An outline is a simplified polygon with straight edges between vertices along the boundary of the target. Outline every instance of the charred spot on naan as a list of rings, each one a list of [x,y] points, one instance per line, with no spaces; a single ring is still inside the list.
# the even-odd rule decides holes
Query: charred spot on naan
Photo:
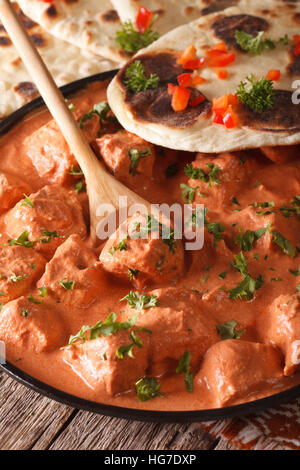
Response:
[[[125,102],[129,109],[136,119],[142,122],[149,122],[162,124],[169,127],[184,128],[193,125],[200,115],[207,117],[210,115],[212,106],[210,101],[206,99],[196,107],[189,107],[185,110],[181,112],[174,112],[171,106],[171,97],[168,93],[168,83],[178,84],[177,79],[178,75],[188,71],[176,62],[177,56],[173,51],[167,51],[154,54],[146,54],[138,56],[144,67],[145,75],[157,74],[160,78],[159,86],[155,89],[151,89],[137,93],[132,92],[125,86],[126,78],[126,69],[137,59],[132,59],[119,73],[117,77],[118,82],[125,93]],[[192,89],[191,99],[195,98],[201,94],[197,89]]]
[[[41,34],[33,34],[32,33],[31,38],[34,44],[37,48],[40,48],[45,47],[47,42],[46,41]]]
[[[208,2],[208,6],[202,9],[201,12],[202,15],[206,15],[217,12],[236,5],[238,2],[238,0],[215,0],[211,1],[211,0]]]
[[[120,19],[118,14],[116,10],[112,9],[105,12],[101,15],[101,17],[104,22],[111,23],[115,23],[120,22]]]
[[[11,43],[10,39],[4,36],[0,36],[0,47],[6,47],[10,45],[11,45]]]
[[[46,17],[50,17],[48,18],[53,19],[57,17],[58,17],[58,12],[54,4],[51,4],[45,11],[44,13]]]
[[[298,12],[294,14],[292,18],[292,19],[296,24],[300,24],[300,13]]]
[[[295,46],[294,44],[290,50],[289,55],[290,60],[289,64],[287,68],[288,73],[292,75],[300,75],[300,55],[297,55],[297,57],[294,53]]]
[[[268,21],[260,17],[244,14],[235,15],[225,16],[221,15],[217,20],[212,23],[211,27],[214,32],[215,36],[223,41],[228,45],[236,48],[242,50],[236,41],[235,36],[235,31],[240,30],[252,35],[255,36],[261,31],[265,31],[268,29],[269,25]]]
[[[14,87],[14,91],[26,101],[28,100],[32,100],[34,98],[38,95],[38,91],[35,85],[31,82],[20,82]]]
[[[252,111],[252,110],[244,105],[240,104],[238,111],[239,118],[241,125],[255,130],[267,132],[274,132],[294,133],[300,131],[300,106],[294,105],[292,101],[292,92],[285,90],[276,90],[275,99],[272,109],[260,113]]]

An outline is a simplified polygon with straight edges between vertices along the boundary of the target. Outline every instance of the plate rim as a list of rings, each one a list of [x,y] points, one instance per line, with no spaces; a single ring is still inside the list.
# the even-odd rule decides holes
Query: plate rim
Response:
[[[80,409],[102,415],[125,419],[149,422],[174,423],[193,422],[205,422],[236,417],[251,413],[256,413],[265,409],[283,404],[290,400],[300,397],[300,384],[288,389],[263,398],[232,406],[220,408],[197,410],[174,411],[152,410],[146,410],[134,408],[129,408],[95,402],[81,398],[58,389],[38,380],[9,362],[5,364],[0,364],[0,369],[21,384],[37,392],[41,395],[76,409]],[[4,135],[15,125],[27,115],[38,108],[45,105],[44,101],[40,96],[7,116],[0,121],[0,137]],[[90,83],[104,81],[115,76],[119,69],[114,69],[85,77],[62,86],[60,89],[65,97],[83,89]]]

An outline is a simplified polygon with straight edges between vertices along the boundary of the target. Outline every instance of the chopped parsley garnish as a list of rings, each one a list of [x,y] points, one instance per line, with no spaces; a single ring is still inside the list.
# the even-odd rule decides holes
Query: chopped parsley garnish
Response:
[[[218,278],[225,279],[227,275],[227,272],[223,272],[218,275],[220,277]]]
[[[130,280],[137,279],[140,272],[139,270],[130,268],[128,270],[128,276]]]
[[[184,169],[185,174],[190,178],[196,180],[200,180],[203,182],[208,183],[209,188],[213,185],[217,185],[220,184],[219,175],[219,173],[221,169],[218,165],[214,165],[213,163],[207,163],[206,165],[209,169],[209,173],[205,173],[204,170],[200,169],[201,168],[196,168],[191,164],[187,164]]]
[[[14,273],[10,276],[10,280],[15,283],[16,283],[25,279],[28,275],[29,274],[19,275],[18,276]]]
[[[24,231],[16,240],[14,239],[12,239],[8,240],[9,245],[12,246],[17,246],[32,247],[34,246],[34,241],[30,241],[28,237],[29,237],[29,235],[28,231]]]
[[[122,241],[118,243],[116,247],[112,246],[112,247],[109,251],[109,252],[112,256],[117,250],[122,251],[126,251],[128,248],[126,241],[127,239],[127,235]]]
[[[136,391],[138,399],[142,402],[149,401],[147,400],[153,399],[158,396],[164,396],[160,393],[160,389],[161,385],[156,378],[149,378],[145,377],[138,380],[135,385],[136,387]]]
[[[190,372],[190,367],[191,355],[189,351],[185,351],[183,355],[180,357],[178,365],[176,369],[176,374],[184,373],[184,379],[186,386],[187,391],[191,393],[193,392],[193,375],[191,371]]]
[[[300,292],[300,282],[299,282],[296,289],[297,289],[298,292]]]
[[[57,232],[58,231],[52,231],[52,232],[47,230],[43,230],[42,235],[42,237],[39,241],[42,243],[49,243],[51,242],[53,238],[65,238],[65,236],[59,236]]]
[[[31,199],[24,193],[25,198],[24,199],[21,204],[23,206],[33,207],[34,205],[33,201],[31,201]]]
[[[274,277],[269,280],[272,282],[282,282],[283,280],[283,279],[278,277]]]
[[[263,236],[269,229],[269,224],[268,226],[264,228],[258,229],[256,231],[246,230],[244,234],[243,235],[243,231],[240,227],[239,230],[239,235],[237,235],[234,239],[234,243],[239,244],[242,251],[248,251],[252,250],[253,246],[253,243]]]
[[[257,290],[261,288],[263,284],[263,279],[261,275],[256,279],[253,279],[249,273],[248,274],[247,262],[242,252],[240,254],[234,255],[235,263],[233,262],[231,263],[233,267],[241,273],[244,279],[234,288],[227,290],[229,294],[230,299],[235,299],[233,300],[241,299],[245,299],[250,300],[253,298],[255,290]]]
[[[67,280],[65,277],[63,280],[59,281],[58,280],[58,284],[66,290],[74,290],[75,285],[75,281],[71,280]]]
[[[130,165],[130,169],[129,173],[133,176],[137,175],[136,174],[136,171],[140,162],[141,159],[151,155],[151,149],[148,147],[147,149],[139,151],[137,149],[131,148],[129,151]]]
[[[147,309],[158,306],[158,297],[152,294],[151,295],[143,294],[139,294],[138,292],[130,291],[126,296],[119,300],[123,301],[127,300],[128,304],[131,308],[142,309]]]
[[[256,55],[260,55],[263,51],[267,49],[272,50],[276,48],[276,44],[289,45],[289,39],[287,33],[276,42],[272,40],[267,38],[263,39],[264,31],[260,31],[256,36],[252,36],[252,35],[240,30],[235,30],[235,37],[236,41],[241,48],[242,49],[247,52],[250,52]]]
[[[43,286],[43,287],[37,289],[40,291],[40,297],[44,297],[43,298],[47,296],[47,287]]]
[[[136,60],[127,68],[126,73],[126,77],[125,84],[130,91],[136,93],[150,89],[157,89],[160,80],[157,74],[151,74],[150,77],[146,77],[144,67],[140,60]]]
[[[82,170],[79,168],[77,168],[73,165],[72,164],[69,172],[70,175],[77,176],[82,176],[83,174]]]
[[[182,190],[182,197],[186,202],[191,203],[194,201],[196,189],[197,190],[199,187],[192,187],[183,183],[179,185]]]
[[[295,270],[289,269],[289,271],[292,275],[296,276],[300,276],[300,268],[299,266],[298,270]]]
[[[120,346],[116,351],[116,356],[120,359],[124,359],[124,357],[128,355],[130,358],[134,358],[133,352],[133,348],[135,345],[136,344],[132,343],[128,345]]]
[[[41,304],[42,302],[43,301],[35,300],[34,298],[32,293],[31,293],[28,298],[28,300],[32,303],[37,304]]]
[[[214,245],[218,244],[216,243],[222,240],[222,234],[225,230],[225,228],[222,224],[221,222],[209,222],[206,217],[207,213],[208,213],[208,209],[205,209],[205,213],[204,224],[206,227],[209,233],[213,235],[214,237]]]
[[[164,243],[168,245],[170,253],[174,253],[177,245],[177,241],[175,238],[175,234],[174,229],[171,229],[165,225],[158,222],[153,215],[147,215],[146,220],[146,225],[142,225],[139,223],[136,224],[135,230],[135,234],[132,234],[132,238],[136,239],[140,238],[144,238],[151,233],[155,232],[159,232],[159,235],[162,239]]]
[[[273,107],[275,98],[275,93],[273,87],[273,81],[263,78],[256,80],[254,76],[252,75],[248,77],[247,76],[246,81],[241,81],[236,91],[239,101],[246,105],[250,109],[255,112],[261,113],[265,111],[269,110]]]
[[[177,174],[179,170],[179,166],[177,162],[173,162],[175,163],[172,163],[166,168],[165,173],[166,178],[170,178],[173,177]]]
[[[236,329],[238,325],[239,325],[237,321],[233,320],[234,321],[228,321],[223,324],[218,324],[217,327],[218,333],[222,340],[235,339],[240,339],[243,334],[245,333],[245,329],[241,330]]]
[[[0,291],[0,296],[6,296],[7,294],[2,291]]]
[[[273,238],[273,242],[279,246],[283,252],[289,256],[294,257],[296,256],[296,252],[294,247],[292,243],[281,234],[280,232],[276,231],[272,231],[271,233]]]
[[[294,199],[291,203],[295,207],[289,207],[284,204],[283,205],[280,209],[280,211],[285,218],[289,218],[295,216],[300,216],[300,205],[296,204],[298,203],[295,204]]]
[[[24,318],[25,316],[25,319],[28,315],[28,309],[23,309],[21,313]]]
[[[157,31],[151,29],[155,19],[155,17],[148,29],[143,33],[140,32],[135,29],[131,21],[127,21],[121,24],[122,29],[116,33],[116,41],[120,49],[124,50],[129,53],[135,53],[141,49],[148,46],[158,39],[160,35]]]
[[[101,127],[104,123],[111,122],[115,122],[116,120],[115,116],[108,115],[111,110],[111,109],[109,105],[105,100],[94,105],[94,107],[90,110],[83,116],[81,118],[79,122],[79,127],[82,129],[85,123],[90,120],[96,115],[98,115],[100,119],[100,121]]]
[[[101,336],[107,337],[112,335],[122,330],[126,330],[133,327],[135,325],[138,315],[138,314],[133,315],[131,318],[124,322],[120,322],[116,321],[117,315],[112,311],[108,316],[105,321],[99,321],[94,325],[84,325],[76,335],[70,335],[68,346],[71,346],[75,342],[79,340],[86,341],[95,339]]]
[[[78,194],[82,192],[86,191],[86,186],[84,181],[81,181],[77,183],[74,187],[75,192]]]

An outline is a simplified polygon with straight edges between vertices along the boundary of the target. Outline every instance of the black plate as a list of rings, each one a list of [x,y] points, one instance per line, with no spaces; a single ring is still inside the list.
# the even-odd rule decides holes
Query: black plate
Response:
[[[110,416],[121,418],[132,419],[143,421],[170,422],[190,422],[209,421],[229,418],[246,414],[258,412],[269,407],[273,407],[287,402],[300,396],[300,385],[268,397],[243,404],[219,409],[215,409],[175,412],[153,411],[133,409],[102,404],[82,399],[54,388],[32,377],[10,363],[4,365],[0,365],[1,369],[22,384],[47,397],[72,407]],[[19,121],[30,112],[38,108],[44,104],[42,98],[37,98],[16,111],[6,118],[0,124],[0,135],[4,134]],[[60,88],[65,97],[69,97],[75,92],[84,89],[86,85],[93,82],[102,81],[112,77],[116,74],[116,70],[98,74],[76,81]]]

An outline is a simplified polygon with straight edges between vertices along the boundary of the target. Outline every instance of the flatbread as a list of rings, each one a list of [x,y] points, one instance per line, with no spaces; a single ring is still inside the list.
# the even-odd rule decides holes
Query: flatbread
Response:
[[[62,40],[60,40],[48,34],[36,23],[25,16],[15,4],[20,16],[36,46],[58,85],[60,86],[80,78],[118,67],[115,63],[95,55],[82,50]],[[2,24],[0,22],[0,120],[38,95],[38,91],[32,82],[15,48],[12,44]]]
[[[262,30],[266,30],[266,37],[276,41],[287,33],[290,38],[299,33],[300,17],[300,2],[272,1],[242,0],[238,7],[234,7],[206,16],[172,31],[136,55],[119,73],[109,86],[108,93],[109,103],[122,125],[128,130],[153,143],[171,148],[190,151],[218,152],[265,146],[300,144],[300,106],[292,103],[293,84],[300,76],[299,64],[300,56],[293,55],[294,45],[285,46],[281,45],[274,50],[266,50],[260,56],[245,52],[236,47],[234,40],[234,31],[239,29],[255,35]],[[203,67],[200,73],[207,81],[197,88],[196,94],[202,93],[206,98],[198,107],[175,113],[171,107],[171,98],[166,91],[168,82],[176,84],[178,75],[185,70],[175,62],[179,53],[191,44],[195,44],[199,57],[204,56],[206,48],[225,40],[230,50],[236,52],[236,61],[227,67],[229,74],[227,81],[218,79],[213,68]],[[234,92],[241,81],[253,73],[257,78],[265,77],[270,69],[281,69],[281,80],[273,83],[276,93],[275,106],[270,110],[260,114],[246,109],[244,105],[239,106],[240,127],[229,129],[222,125],[213,123],[213,115],[211,108],[213,98]],[[132,94],[124,85],[126,68],[137,58],[143,63],[146,75],[156,73],[160,78],[159,89]]]
[[[45,30],[56,37],[67,41],[80,48],[118,62],[125,62],[128,58],[128,53],[118,49],[115,39],[117,33],[120,29],[120,19],[109,0],[53,0],[50,4],[40,0],[20,0],[19,3],[25,14],[42,26]]]
[[[239,0],[111,0],[120,17],[123,22],[128,20],[135,21],[139,8],[143,6],[158,15],[158,19],[154,27],[160,34],[164,34],[179,26],[190,22],[200,17],[200,16],[209,14],[237,4]]]

